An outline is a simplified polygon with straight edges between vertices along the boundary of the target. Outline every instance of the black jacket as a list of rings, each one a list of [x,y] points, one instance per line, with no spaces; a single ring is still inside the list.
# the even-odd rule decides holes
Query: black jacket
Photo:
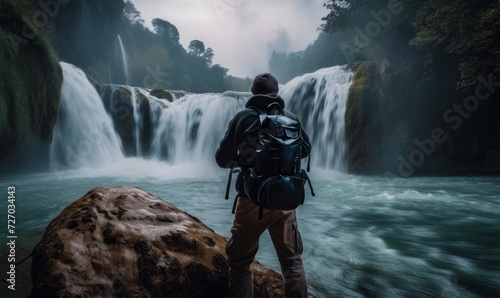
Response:
[[[255,155],[258,139],[257,135],[260,128],[259,113],[255,110],[249,107],[255,107],[261,110],[266,110],[269,104],[274,103],[278,103],[284,110],[285,106],[284,100],[278,94],[269,94],[265,95],[256,95],[249,99],[245,106],[246,108],[236,114],[230,122],[225,135],[221,141],[215,155],[216,162],[221,168],[241,167],[241,171],[238,176],[236,182],[236,188],[239,197],[246,197],[243,185],[243,174],[245,169],[254,166]],[[310,154],[311,146],[309,139],[303,128],[301,132],[303,141],[302,152],[302,158],[306,157]],[[285,116],[298,121],[298,118],[293,114],[285,110],[284,111]]]

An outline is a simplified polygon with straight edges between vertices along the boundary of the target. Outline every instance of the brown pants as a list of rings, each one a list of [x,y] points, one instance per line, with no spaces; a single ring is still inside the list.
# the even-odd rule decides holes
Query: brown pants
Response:
[[[258,249],[260,235],[268,229],[280,263],[285,282],[286,297],[307,297],[307,286],[301,256],[303,250],[302,241],[298,229],[295,210],[291,211],[264,210],[262,221],[258,219],[259,207],[248,198],[240,197],[237,207],[233,225],[231,231],[232,235],[226,246],[229,264],[229,293],[231,298],[253,298],[253,275],[250,269],[250,265],[253,261]]]

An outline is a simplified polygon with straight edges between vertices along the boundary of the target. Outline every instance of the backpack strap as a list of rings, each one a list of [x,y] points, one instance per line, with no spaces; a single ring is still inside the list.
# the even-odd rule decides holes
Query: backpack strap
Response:
[[[232,214],[235,214],[236,209],[239,197],[238,198],[238,193],[235,197],[232,210]]]
[[[234,166],[231,166],[229,174],[227,187],[226,190],[225,199],[228,200],[230,189],[231,182],[233,170],[234,170]]]
[[[307,179],[311,192],[311,195],[314,196],[315,196],[314,190],[313,189],[312,184],[308,176]]]
[[[259,207],[259,211],[258,220],[262,220],[263,214],[263,208],[261,207]]]
[[[312,184],[309,177],[305,171],[303,169],[300,174],[300,176],[304,184],[305,184],[306,180],[308,183],[311,191],[311,195],[314,196],[315,196],[314,190],[313,189]]]
[[[268,115],[274,115],[274,112],[272,111],[277,111],[279,115],[284,115],[283,109],[279,103],[275,102],[272,103],[268,105],[266,110]]]

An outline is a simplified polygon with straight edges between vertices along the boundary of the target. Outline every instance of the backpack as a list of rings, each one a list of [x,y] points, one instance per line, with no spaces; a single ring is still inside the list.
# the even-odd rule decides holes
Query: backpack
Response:
[[[256,150],[254,167],[249,168],[243,173],[244,183],[244,190],[248,197],[259,207],[259,219],[262,218],[263,209],[278,210],[293,210],[304,203],[305,194],[304,187],[307,180],[310,187],[312,196],[315,196],[310,180],[305,170],[301,170],[302,148],[303,141],[301,133],[302,129],[299,122],[284,115],[283,108],[277,103],[273,103],[264,111],[254,107],[248,107],[259,113],[259,120],[261,127],[258,133],[258,144]],[[233,215],[237,202],[237,196],[233,206]],[[308,172],[310,167],[310,157],[309,155]]]

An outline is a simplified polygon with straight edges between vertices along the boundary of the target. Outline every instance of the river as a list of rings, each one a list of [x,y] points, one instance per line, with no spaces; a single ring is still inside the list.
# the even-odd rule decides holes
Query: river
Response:
[[[397,179],[390,184],[382,179],[349,175],[312,169],[312,177],[317,197],[306,197],[306,203],[298,209],[298,221],[304,244],[304,260],[310,291],[318,297],[498,297],[500,293],[500,182],[500,177],[445,177]],[[139,187],[156,195],[197,217],[218,233],[229,237],[233,216],[230,211],[232,202],[224,200],[226,171],[199,171],[199,165],[187,164],[172,166],[165,163],[130,159],[127,172],[123,166],[115,166],[93,173],[41,174],[10,178],[9,183],[16,186],[16,225],[18,247],[27,249],[18,252],[19,257],[27,256],[42,236],[47,225],[68,205],[94,187],[127,185]],[[279,271],[279,265],[267,232],[262,238],[257,258],[267,266]],[[21,286],[29,287],[29,264],[22,264],[18,282]],[[1,200],[0,210],[6,210],[6,200]],[[4,269],[7,260],[3,257],[0,261]],[[6,231],[6,222],[2,221],[1,228]],[[2,189],[8,186],[3,180]],[[28,290],[21,288],[17,293]]]

